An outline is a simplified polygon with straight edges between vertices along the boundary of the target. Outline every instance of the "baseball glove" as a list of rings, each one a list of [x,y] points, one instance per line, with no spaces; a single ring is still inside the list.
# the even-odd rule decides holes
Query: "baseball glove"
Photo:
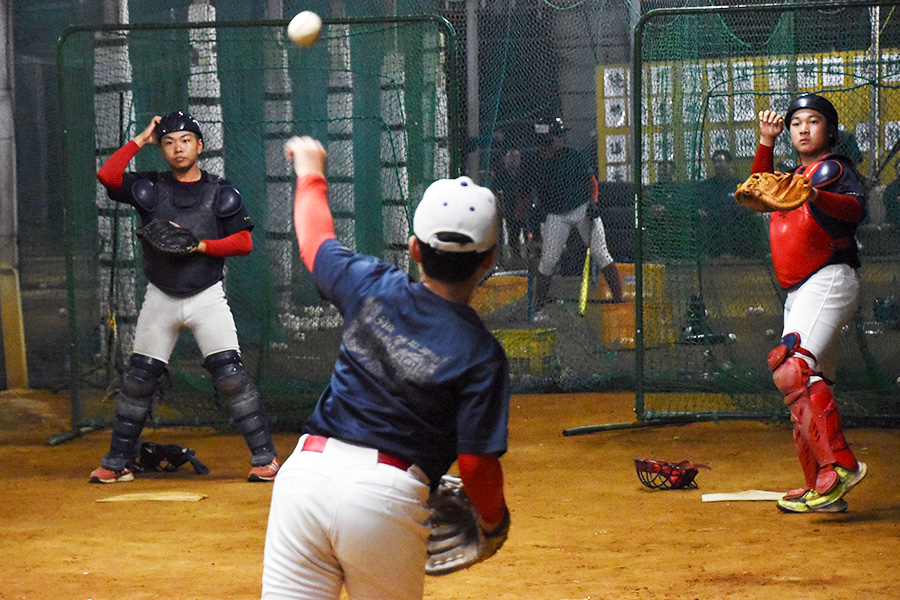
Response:
[[[774,173],[755,173],[737,187],[735,194],[736,201],[746,207],[759,212],[786,211],[797,208],[807,201],[814,193],[808,178],[798,174],[776,172]]]
[[[494,555],[501,547],[507,538],[510,522],[510,516],[507,510],[501,523],[494,531],[486,532],[481,528],[478,514],[465,491],[460,477],[444,474],[437,489],[431,494],[428,504],[432,512],[429,522],[428,556],[426,564],[426,574],[433,576],[449,574],[469,567]]]
[[[199,241],[188,229],[180,227],[168,221],[156,219],[135,231],[136,235],[154,250],[163,254],[173,256],[183,256],[191,253],[198,247]]]
[[[687,460],[676,463],[646,459],[635,459],[635,467],[639,478],[642,484],[651,489],[680,489],[687,488],[694,489],[698,487],[695,479],[699,468],[711,468],[706,465],[693,463]]]

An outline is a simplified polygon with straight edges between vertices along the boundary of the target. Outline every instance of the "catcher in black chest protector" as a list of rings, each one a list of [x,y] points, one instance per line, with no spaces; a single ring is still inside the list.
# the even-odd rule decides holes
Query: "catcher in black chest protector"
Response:
[[[203,366],[210,372],[216,393],[231,415],[252,453],[249,481],[271,481],[280,466],[259,392],[242,364],[235,323],[225,296],[223,282],[225,257],[248,254],[252,250],[251,221],[238,191],[227,180],[200,170],[197,161],[203,149],[203,137],[198,121],[180,110],[162,117],[156,116],[140,134],[114,153],[101,168],[97,176],[113,200],[133,205],[145,226],[135,232],[143,243],[144,272],[149,283],[136,325],[133,352],[118,397],[110,449],[90,478],[91,483],[111,483],[133,480],[132,461],[155,395],[182,326],[190,328],[204,358]],[[129,162],[145,145],[159,145],[171,172],[124,172]]]

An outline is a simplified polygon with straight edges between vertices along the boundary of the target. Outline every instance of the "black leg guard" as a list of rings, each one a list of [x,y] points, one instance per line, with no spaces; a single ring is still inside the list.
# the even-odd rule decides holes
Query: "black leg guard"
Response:
[[[268,465],[277,455],[269,428],[268,419],[258,391],[251,378],[246,375],[238,351],[230,350],[209,355],[204,362],[204,367],[210,372],[215,389],[244,438],[252,454],[251,463],[255,466]]]
[[[133,354],[130,359],[129,367],[122,379],[122,386],[117,399],[116,412],[109,453],[101,459],[101,465],[105,468],[120,472],[137,454],[140,436],[150,412],[154,395],[159,387],[161,376],[165,373],[166,365],[161,361],[138,354]]]

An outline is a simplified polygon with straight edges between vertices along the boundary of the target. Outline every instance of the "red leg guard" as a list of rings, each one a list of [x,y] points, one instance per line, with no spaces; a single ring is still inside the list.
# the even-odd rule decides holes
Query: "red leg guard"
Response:
[[[785,394],[785,403],[791,407],[791,419],[793,426],[793,438],[808,490],[816,487],[819,466],[809,442],[808,435],[808,425],[803,417],[810,411],[800,409],[809,405],[809,394],[807,385],[811,372],[806,361],[798,357],[790,357],[781,362],[774,370],[773,379],[778,389]],[[798,497],[803,495],[806,489],[792,490],[789,494]]]
[[[860,467],[843,434],[838,409],[830,388],[824,381],[816,381],[809,388],[810,401],[823,416],[828,443],[837,464],[851,471],[855,471]]]

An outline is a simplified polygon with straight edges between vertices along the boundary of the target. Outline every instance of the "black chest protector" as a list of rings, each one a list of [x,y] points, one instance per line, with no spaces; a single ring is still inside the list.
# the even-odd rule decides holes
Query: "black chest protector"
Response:
[[[147,222],[152,219],[159,219],[173,222],[189,230],[200,240],[221,238],[225,235],[217,210],[217,201],[224,179],[207,173],[202,184],[182,184],[171,179],[171,175],[167,173],[161,175],[154,184],[146,180],[137,180],[132,189],[132,194],[140,210],[142,221]],[[160,254],[145,244],[143,248],[145,273],[149,281],[168,294],[181,297],[194,295],[221,280],[224,275],[224,258],[196,252],[182,257],[176,257]]]

